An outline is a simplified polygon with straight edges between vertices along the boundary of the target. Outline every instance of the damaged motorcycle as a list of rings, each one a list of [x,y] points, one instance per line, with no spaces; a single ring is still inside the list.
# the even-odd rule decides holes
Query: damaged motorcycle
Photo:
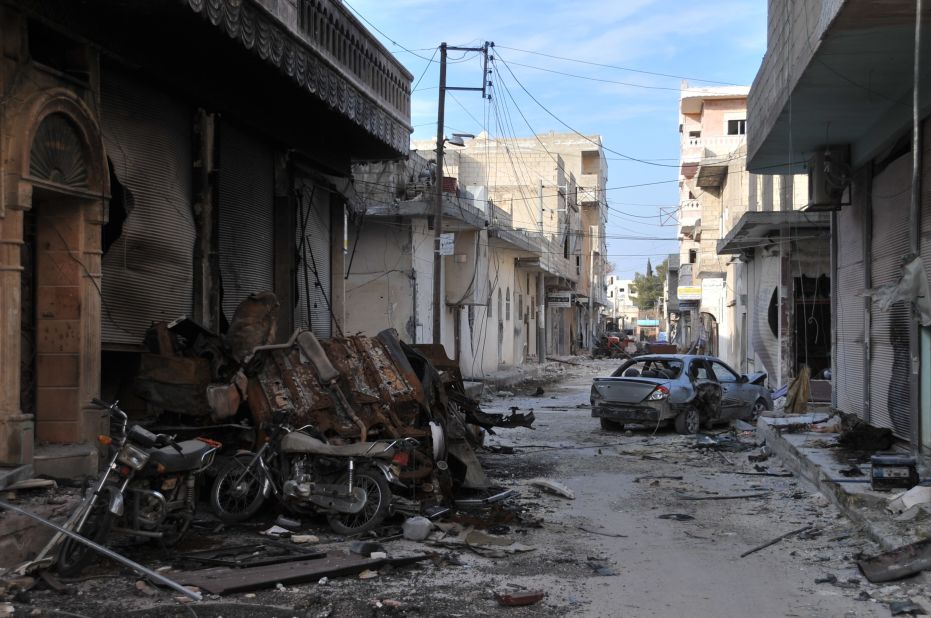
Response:
[[[420,443],[412,438],[405,438],[335,445],[315,437],[312,425],[294,428],[287,423],[292,412],[286,409],[274,412],[271,423],[264,428],[269,431],[266,441],[256,453],[238,453],[218,473],[210,493],[211,506],[218,517],[225,522],[239,522],[250,518],[259,510],[267,498],[273,495],[290,512],[305,515],[321,513],[326,515],[330,526],[336,533],[346,535],[362,533],[377,526],[392,512],[392,492],[390,484],[403,488],[404,484],[397,474],[397,465],[405,465]]]
[[[165,547],[172,547],[180,541],[192,523],[196,505],[196,476],[210,466],[221,443],[202,438],[177,442],[170,436],[152,433],[138,424],[128,428],[128,417],[116,402],[110,403],[94,398],[91,403],[107,410],[115,425],[110,436],[102,435],[97,439],[113,451],[109,463],[69,521],[73,522],[72,530],[99,544],[105,544],[111,533],[122,533],[139,538],[153,540]],[[62,542],[57,554],[56,569],[64,576],[75,576],[91,561],[95,551],[69,537]]]

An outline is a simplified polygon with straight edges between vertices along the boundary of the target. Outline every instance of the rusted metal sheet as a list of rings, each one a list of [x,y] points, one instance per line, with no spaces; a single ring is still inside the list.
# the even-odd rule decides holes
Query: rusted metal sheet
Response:
[[[326,356],[339,373],[336,385],[351,408],[351,412],[365,425],[368,439],[407,436],[422,437],[428,435],[422,417],[427,404],[415,373],[399,349],[389,350],[383,339],[354,336],[343,339],[330,339],[321,341]],[[287,349],[265,350],[256,355],[257,370],[250,381],[248,402],[254,418],[259,423],[269,421],[273,410],[287,408],[294,410],[293,423],[298,426],[310,424],[327,439],[360,439],[361,429],[328,388],[321,381],[313,364],[302,355],[298,346]]]

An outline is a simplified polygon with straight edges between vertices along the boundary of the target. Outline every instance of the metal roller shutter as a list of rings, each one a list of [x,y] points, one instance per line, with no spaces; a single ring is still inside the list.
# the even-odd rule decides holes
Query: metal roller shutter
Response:
[[[102,260],[102,340],[104,344],[141,344],[146,330],[152,322],[172,319],[191,313],[193,301],[193,255],[195,227],[191,205],[191,180],[192,166],[191,137],[192,115],[189,107],[128,74],[105,67],[101,79],[101,124],[104,143],[117,180],[125,187],[127,216],[120,235],[107,251]]]
[[[331,295],[330,272],[330,212],[329,207],[330,193],[308,180],[299,182],[297,187],[299,209],[297,214],[296,247],[298,254],[298,266],[297,270],[298,288],[297,310],[295,314],[298,318],[297,326],[310,329],[319,337],[331,337],[332,318],[328,303]],[[305,242],[302,246],[302,235]]]
[[[909,391],[910,357],[909,349],[910,307],[906,302],[897,302],[886,312],[873,305],[870,334],[871,340],[871,365],[870,378],[871,400],[871,422],[877,426],[891,428],[898,437],[909,439],[911,434],[911,409]],[[872,246],[872,287],[896,283],[901,277],[902,256],[909,251],[909,211],[911,172],[911,155],[905,155],[892,162],[874,178],[872,200],[873,205]]]
[[[274,155],[271,146],[251,137],[227,123],[222,123],[220,133],[219,214],[219,260],[223,291],[222,308],[227,320],[231,320],[239,303],[252,293],[274,290],[274,238],[273,234],[274,180]]]
[[[835,306],[836,359],[833,379],[838,408],[843,412],[855,414],[862,418],[866,416],[863,385],[865,381],[864,329],[865,303],[862,295],[864,290],[864,272],[863,228],[868,201],[862,192],[869,184],[855,182],[854,195],[856,200],[851,206],[842,208],[837,215],[837,229],[833,231],[838,237],[837,280]]]

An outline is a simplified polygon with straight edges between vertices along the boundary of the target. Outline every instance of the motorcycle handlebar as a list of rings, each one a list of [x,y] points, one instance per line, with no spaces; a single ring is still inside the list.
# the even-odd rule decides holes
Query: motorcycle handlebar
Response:
[[[108,403],[100,399],[95,397],[96,398],[92,398],[91,403],[97,406],[104,408],[111,408],[113,404]]]

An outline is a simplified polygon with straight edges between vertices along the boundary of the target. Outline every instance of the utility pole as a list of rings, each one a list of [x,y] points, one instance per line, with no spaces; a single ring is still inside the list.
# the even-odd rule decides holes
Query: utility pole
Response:
[[[447,90],[481,91],[483,98],[486,98],[488,54],[489,48],[495,44],[487,42],[481,47],[452,47],[443,42],[440,46],[440,70],[438,104],[436,159],[435,202],[433,222],[434,230],[435,250],[433,269],[433,301],[432,340],[434,344],[442,344],[441,329],[443,310],[442,272],[443,258],[441,254],[441,238],[443,227],[443,186],[444,170],[443,165],[445,138],[444,134],[445,114],[445,97]],[[446,83],[447,53],[450,50],[468,52],[480,52],[484,54],[485,65],[481,87],[448,87]]]

